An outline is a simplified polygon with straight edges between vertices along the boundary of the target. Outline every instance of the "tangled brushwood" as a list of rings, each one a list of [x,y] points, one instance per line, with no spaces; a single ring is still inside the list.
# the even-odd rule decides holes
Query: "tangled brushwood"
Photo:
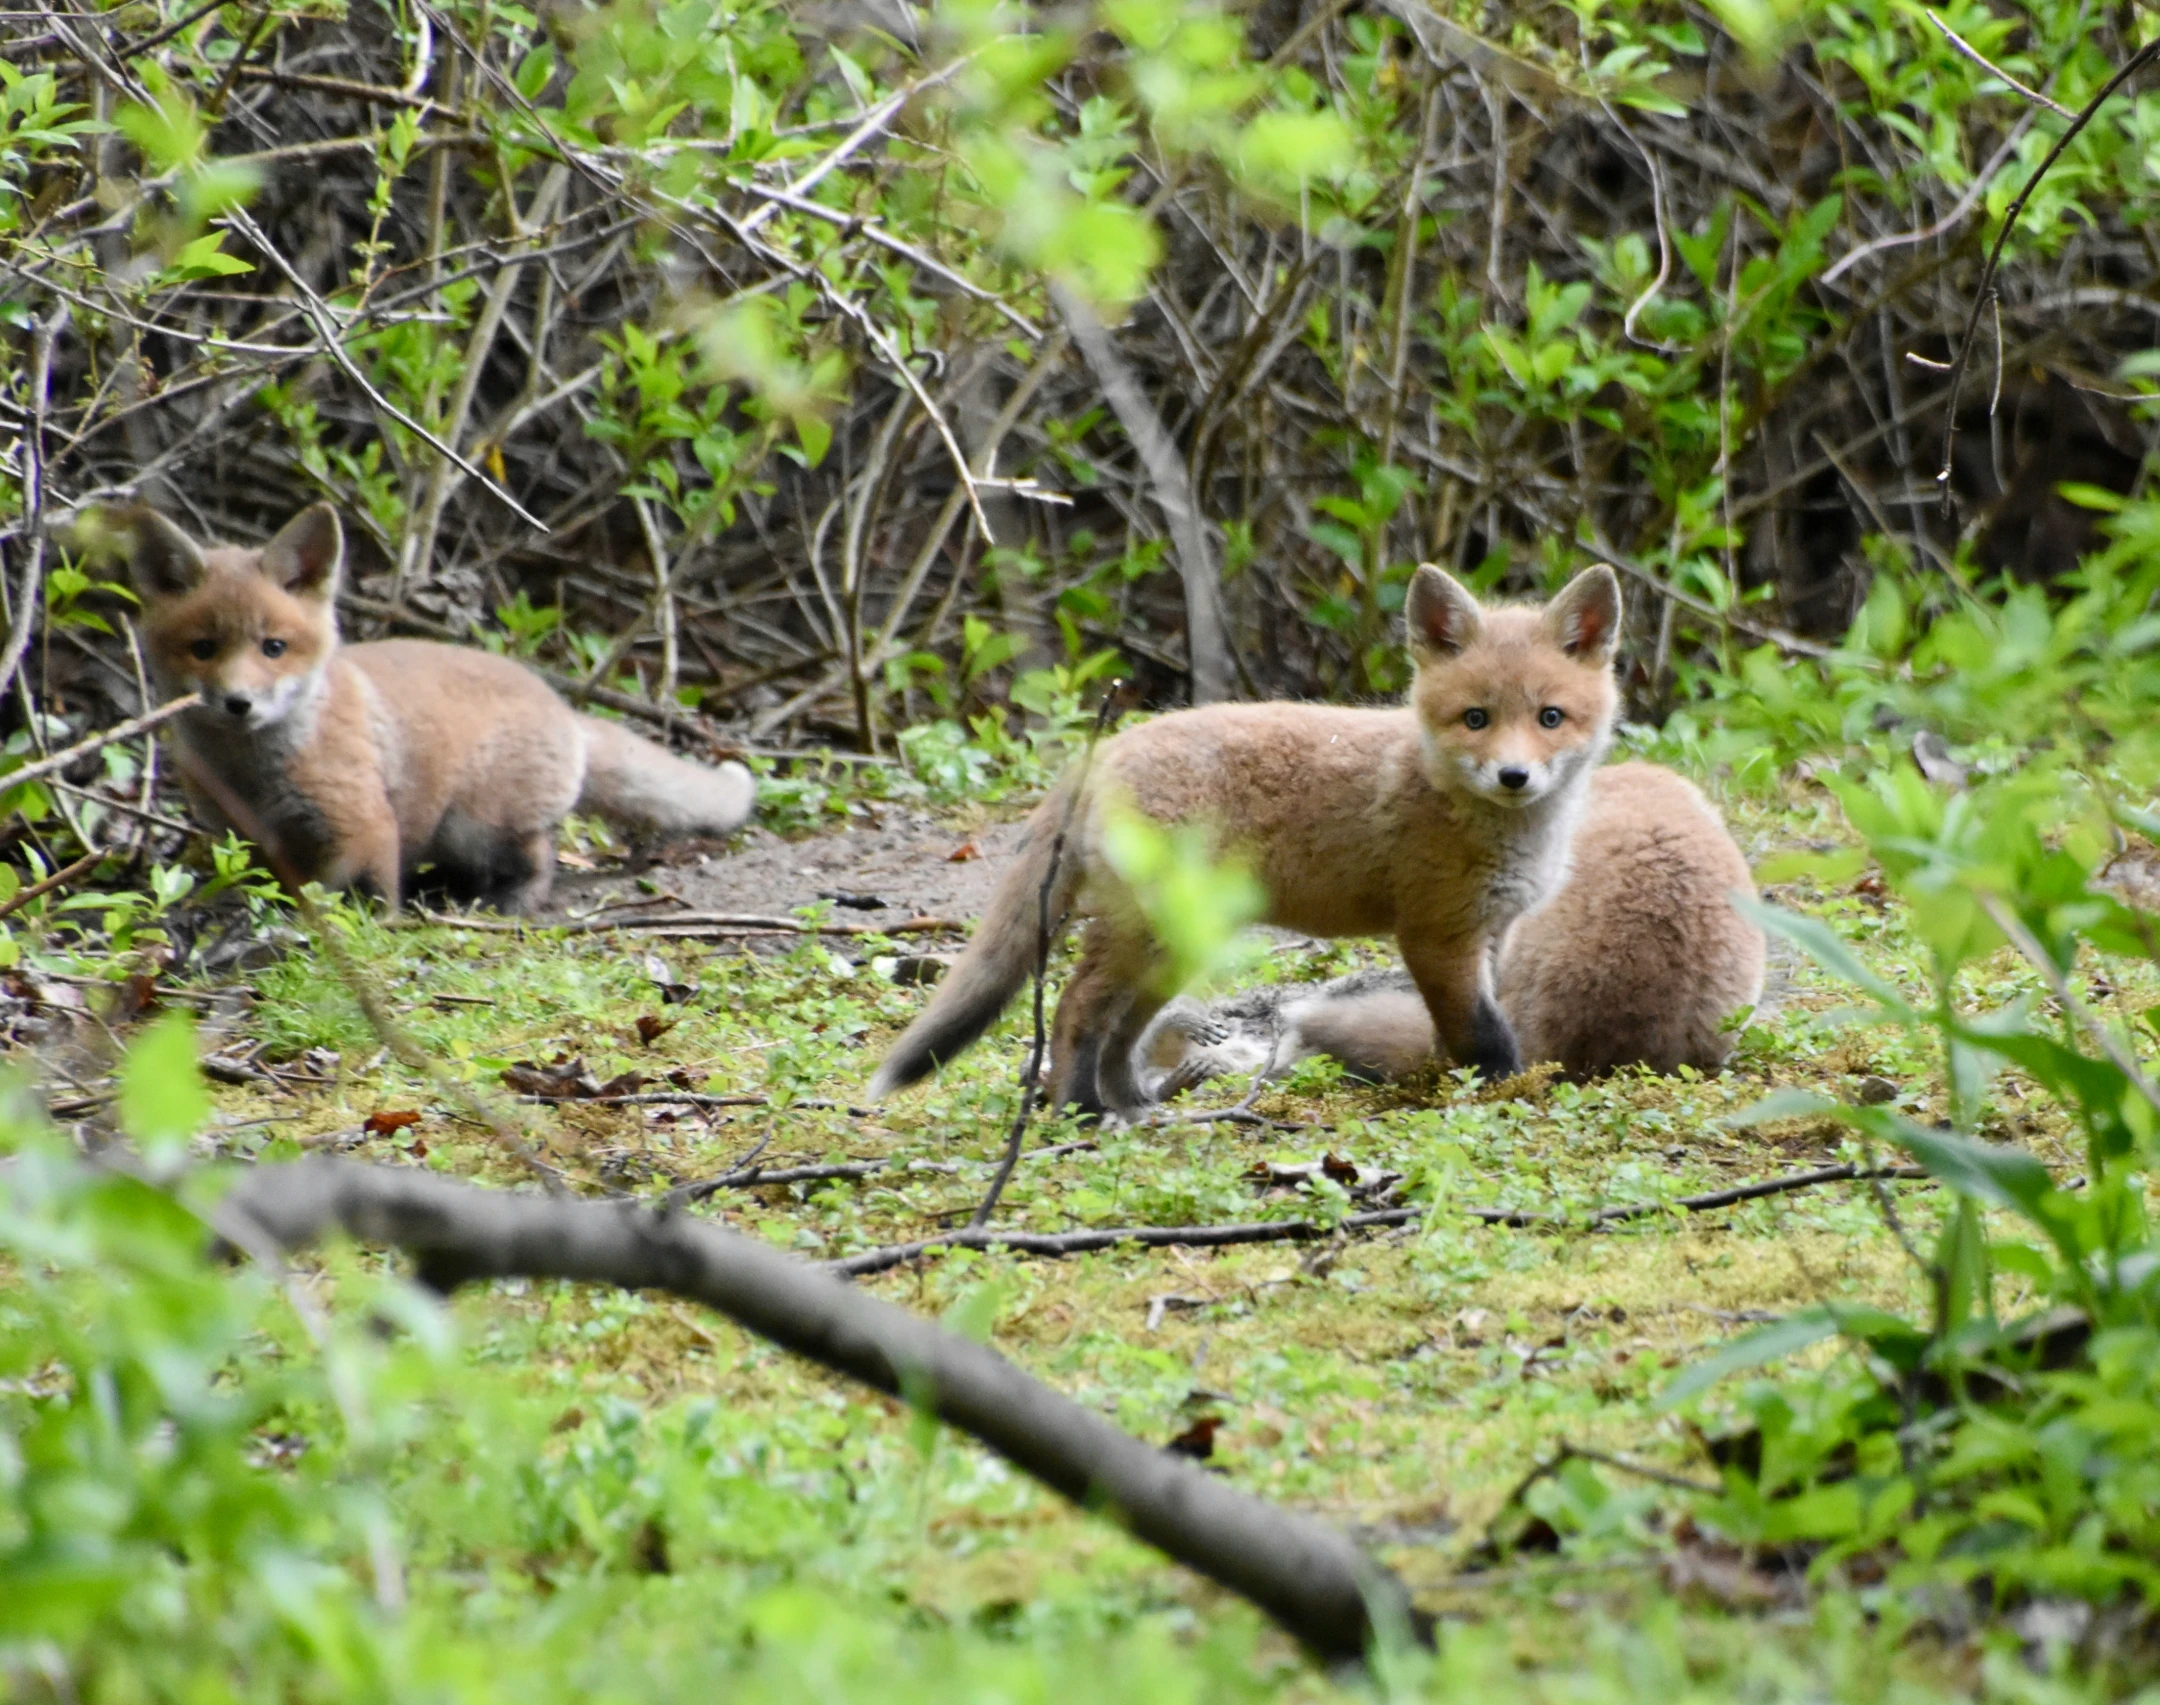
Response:
[[[207,536],[258,538],[311,499],[339,505],[355,544],[350,626],[467,638],[477,629],[619,709],[654,700],[752,741],[825,736],[876,751],[915,723],[1008,705],[1054,714],[1114,668],[1155,701],[1399,687],[1386,627],[1416,561],[1539,587],[1582,547],[1623,565],[1638,589],[1631,700],[1646,708],[1694,690],[1696,661],[1770,634],[1839,632],[1884,553],[1933,566],[1969,534],[1984,565],[2049,579],[2091,541],[2091,510],[2061,486],[2127,491],[2145,446],[2133,353],[2149,342],[2145,101],[2132,90],[2086,129],[2025,215],[1980,323],[1943,510],[1935,502],[1947,373],[1996,215],[2076,107],[2130,56],[2118,22],[2052,3],[2011,19],[1865,6],[1794,17],[1787,38],[1734,40],[1684,8],[1632,3],[1484,27],[1419,5],[1287,4],[1043,18],[954,6],[841,19],[772,3],[354,6],[14,11],[0,20],[0,314],[9,348],[0,526],[13,612],[0,678],[29,661],[36,705],[136,704],[115,608],[66,549],[66,518],[93,501],[138,495]]]

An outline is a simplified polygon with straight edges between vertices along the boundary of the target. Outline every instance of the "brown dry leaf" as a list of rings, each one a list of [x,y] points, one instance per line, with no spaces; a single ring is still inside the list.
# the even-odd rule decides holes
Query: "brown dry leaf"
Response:
[[[601,1086],[588,1070],[580,1056],[556,1061],[544,1066],[529,1060],[517,1062],[502,1071],[502,1080],[513,1092],[559,1099],[589,1098],[601,1093]]]
[[[581,870],[593,870],[598,868],[595,860],[573,849],[567,848],[558,848],[556,857],[558,865]]]
[[[1165,1451],[1195,1460],[1206,1460],[1213,1456],[1215,1436],[1222,1423],[1221,1417],[1213,1415],[1201,1415],[1183,1432],[1166,1443],[1164,1447]]]
[[[663,1019],[655,1015],[639,1015],[635,1021],[635,1030],[641,1042],[649,1046],[659,1037],[674,1027],[676,1021]]]
[[[599,1086],[596,1093],[603,1099],[638,1094],[647,1080],[644,1074],[632,1071],[619,1074]]]
[[[380,1109],[367,1116],[362,1128],[369,1135],[387,1135],[417,1125],[423,1116],[419,1110],[402,1110]]]
[[[964,842],[945,857],[947,862],[956,863],[969,862],[981,856],[980,850],[976,842],[971,839]]]

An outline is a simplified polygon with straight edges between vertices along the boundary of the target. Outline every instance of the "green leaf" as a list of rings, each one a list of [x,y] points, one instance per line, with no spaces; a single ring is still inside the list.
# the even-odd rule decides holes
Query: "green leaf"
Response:
[[[171,1013],[144,1031],[129,1048],[119,1075],[118,1116],[122,1129],[136,1142],[151,1165],[160,1171],[172,1169],[184,1156],[188,1142],[207,1121],[211,1104],[198,1062],[193,1026],[185,1014]]]
[[[1790,1356],[1798,1351],[1839,1333],[1840,1324],[1830,1305],[1817,1305],[1760,1327],[1729,1342],[1708,1357],[1684,1369],[1657,1398],[1657,1408],[1670,1409],[1710,1388],[1730,1375]]]
[[[1822,922],[1762,902],[1747,894],[1732,895],[1733,906],[1764,928],[1784,935],[1829,971],[1867,992],[1894,1016],[1909,1024],[1920,1016],[1895,986],[1863,964],[1837,935]]]

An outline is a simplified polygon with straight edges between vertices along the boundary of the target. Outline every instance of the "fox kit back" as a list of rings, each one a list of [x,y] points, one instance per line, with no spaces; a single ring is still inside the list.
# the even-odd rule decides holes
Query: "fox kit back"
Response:
[[[1087,920],[1082,956],[1057,1009],[1052,1093],[1057,1102],[1133,1115],[1147,1103],[1133,1069],[1133,1045],[1169,995],[1163,954],[1102,849],[1108,814],[1126,808],[1163,823],[1203,822],[1253,867],[1269,895],[1265,922],[1321,936],[1394,934],[1433,1024],[1454,1058],[1497,1077],[1519,1069],[1519,1051],[1489,989],[1488,949],[1499,931],[1556,885],[1583,788],[1606,748],[1617,699],[1610,669],[1622,611],[1617,580],[1603,565],[1583,572],[1549,606],[1485,608],[1443,572],[1427,565],[1413,578],[1405,605],[1417,675],[1405,708],[1365,711],[1282,703],[1216,706],[1164,715],[1107,741],[1086,776],[1065,781],[1032,819],[1020,864],[1002,882],[969,949],[873,1079],[876,1096],[911,1082],[960,1051],[994,1021],[1033,966],[1038,896],[1048,880],[1053,917],[1070,910]],[[1052,849],[1069,814],[1074,828],[1053,870]]]
[[[200,547],[167,518],[139,505],[105,512],[143,599],[149,665],[167,692],[198,691],[204,701],[178,718],[173,739],[180,770],[199,811],[252,837],[286,876],[370,889],[394,906],[413,872],[432,865],[452,892],[518,911],[545,900],[555,863],[554,829],[578,805],[659,832],[731,833],[749,814],[753,783],[739,764],[707,771],[601,721],[577,715],[525,667],[485,652],[409,640],[341,646],[334,612],[344,544],[335,510],[319,504],[300,513],[263,548]]]
[[[1634,1063],[1668,1074],[1684,1065],[1707,1071],[1722,1065],[1733,1043],[1725,1021],[1761,1000],[1766,947],[1762,932],[1732,906],[1729,896],[1753,886],[1748,864],[1717,815],[1694,786],[1670,770],[1638,761],[1601,770],[1575,844],[1573,875],[1548,902],[1517,921],[1504,944],[1497,975],[1498,992],[1530,1059],[1559,1061],[1571,1077],[1592,1077]]]

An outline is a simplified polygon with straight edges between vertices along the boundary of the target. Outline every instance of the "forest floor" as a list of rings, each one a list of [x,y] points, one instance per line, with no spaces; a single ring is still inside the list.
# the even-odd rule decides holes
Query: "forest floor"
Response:
[[[1701,1438],[1732,1413],[1730,1390],[1672,1412],[1659,1399],[1676,1371],[1760,1320],[1830,1297],[1912,1307],[1921,1287],[1883,1208],[1932,1225],[1930,1186],[1836,1183],[1720,1209],[1596,1222],[1593,1215],[1863,1158],[1829,1122],[1743,1117],[1771,1089],[1794,1086],[1940,1113],[1940,1066],[1904,1033],[1849,1025],[1846,992],[1784,954],[1774,1009],[1756,1016],[1723,1077],[1356,1087],[1310,1065],[1259,1099],[1264,1128],[1178,1116],[1238,1099],[1238,1081],[1192,1091],[1154,1126],[1103,1132],[1044,1116],[996,1220],[1031,1230],[1335,1217],[1356,1205],[1334,1178],[1270,1184],[1267,1168],[1345,1159],[1429,1211],[1390,1232],[1214,1249],[1121,1250],[1053,1261],[954,1251],[861,1281],[920,1313],[950,1316],[1143,1439],[1213,1437],[1209,1466],[1244,1487],[1358,1532],[1443,1619],[1439,1667],[1388,1681],[1403,1696],[1498,1687],[1548,1699],[2082,1697],[2099,1682],[2047,1678],[2043,1643],[1942,1605],[1922,1620],[1870,1587],[1755,1564],[1695,1528],[1667,1477],[1714,1481]],[[575,1674],[733,1675],[734,1696],[1163,1698],[1332,1697],[1339,1689],[1244,1606],[954,1439],[675,1300],[513,1282],[458,1295],[449,1358],[494,1395],[450,1398],[400,1469],[417,1601],[452,1625],[545,1599],[558,1635],[527,1660]],[[790,839],[756,828],[731,849],[684,849],[639,869],[583,844],[567,851],[555,916],[587,931],[350,922],[360,962],[429,1053],[479,1091],[548,1087],[572,1099],[513,1106],[529,1141],[583,1189],[651,1195],[737,1167],[890,1161],[865,1177],[717,1191],[699,1210],[813,1260],[934,1236],[974,1207],[1005,1136],[1028,1043],[1024,1006],[938,1080],[871,1110],[860,1105],[869,1068],[924,995],[890,975],[909,955],[957,947],[959,935],[659,933],[685,914],[804,917],[854,931],[977,913],[1018,824],[873,801],[849,808],[845,830]],[[248,972],[252,993],[213,1040],[258,1076],[217,1088],[219,1147],[264,1156],[323,1150],[516,1183],[519,1162],[382,1048],[343,985],[299,952]],[[1773,898],[1826,920],[1881,973],[1918,988],[1916,948],[1866,877],[1837,891],[1781,886]],[[1828,793],[1799,782],[1776,802],[1724,802],[1750,859],[1845,839]],[[1375,959],[1377,944],[1278,942],[1259,975],[1318,979]],[[1518,1498],[1524,1478],[1568,1448],[1622,1458],[1648,1475],[1570,1462]],[[2024,1120],[2015,1134],[2052,1164],[2068,1159],[2064,1133]],[[1555,1216],[1530,1229],[1483,1223],[1465,1210],[1501,1207]],[[727,1108],[651,1100],[673,1087],[743,1101]],[[1982,1002],[2030,987],[2005,956]],[[596,1104],[594,1086],[649,1099]]]

